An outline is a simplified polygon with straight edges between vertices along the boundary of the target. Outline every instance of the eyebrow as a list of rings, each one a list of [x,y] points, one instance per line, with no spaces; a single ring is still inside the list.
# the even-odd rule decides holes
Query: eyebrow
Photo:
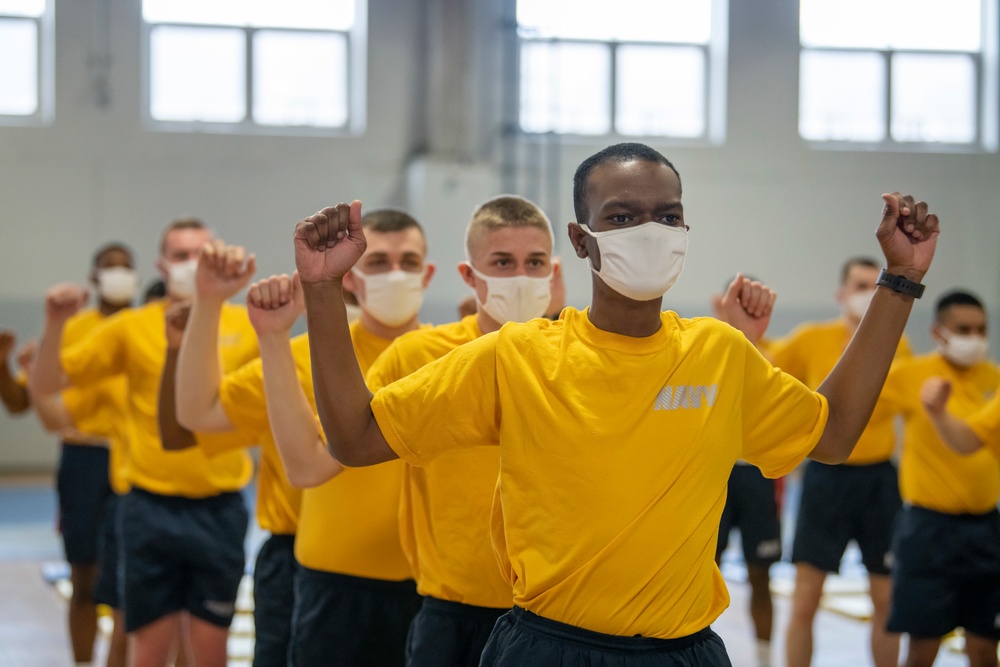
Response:
[[[490,253],[490,256],[505,257],[511,257],[514,253],[506,251],[494,251]],[[531,257],[541,256],[545,256],[547,253],[543,251],[534,251],[527,254]]]
[[[602,208],[606,209],[611,208],[623,208],[628,209],[645,208],[644,204],[635,200],[621,199],[613,199],[606,202]],[[671,202],[665,202],[655,205],[656,210],[672,210],[683,209],[683,204],[679,201],[673,201]]]

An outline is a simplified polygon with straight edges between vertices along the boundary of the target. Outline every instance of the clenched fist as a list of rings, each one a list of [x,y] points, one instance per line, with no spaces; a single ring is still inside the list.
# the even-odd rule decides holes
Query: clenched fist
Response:
[[[298,273],[303,284],[313,284],[338,281],[351,269],[365,251],[366,243],[361,224],[361,201],[355,200],[350,205],[341,203],[334,207],[328,207],[298,223],[293,236]]]

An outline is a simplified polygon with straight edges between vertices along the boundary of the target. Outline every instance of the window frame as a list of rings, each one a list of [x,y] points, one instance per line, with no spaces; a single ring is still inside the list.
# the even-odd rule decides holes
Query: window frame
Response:
[[[149,130],[166,132],[231,134],[271,136],[315,136],[330,137],[357,136],[363,134],[366,128],[367,68],[367,0],[354,0],[355,21],[349,30],[306,28],[292,28],[280,26],[252,26],[208,23],[150,22],[141,17],[141,97],[143,125]],[[154,30],[159,26],[176,27],[187,29],[217,29],[242,31],[245,51],[244,74],[246,83],[244,93],[245,115],[242,121],[231,122],[162,120],[153,117],[151,111],[151,37]],[[338,34],[345,38],[347,55],[346,72],[348,96],[348,113],[346,123],[340,126],[282,125],[261,124],[253,120],[254,76],[254,35],[261,32],[288,33]]]
[[[36,48],[37,68],[36,77],[37,103],[33,114],[0,114],[0,126],[21,127],[40,127],[50,125],[54,122],[55,108],[55,45],[54,24],[55,0],[45,0],[45,9],[38,17],[9,14],[0,14],[0,21],[23,21],[35,23],[36,29]]]

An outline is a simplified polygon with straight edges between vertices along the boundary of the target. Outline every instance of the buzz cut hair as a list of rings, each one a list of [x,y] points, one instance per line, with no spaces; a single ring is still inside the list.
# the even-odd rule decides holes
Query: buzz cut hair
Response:
[[[167,236],[176,231],[187,230],[210,230],[205,223],[199,219],[194,217],[182,217],[174,220],[168,224],[161,235],[160,246],[160,253],[161,257],[165,253]]]
[[[962,290],[952,290],[940,296],[935,305],[935,317],[937,322],[942,322],[945,312],[951,308],[957,306],[971,306],[985,312],[985,307],[982,301],[976,296],[969,292]]]
[[[857,266],[875,269],[879,269],[880,265],[875,259],[867,256],[852,257],[843,263],[841,270],[840,281],[840,285],[846,285],[851,269]]]
[[[553,237],[552,227],[549,219],[538,205],[523,197],[511,194],[505,194],[489,199],[478,206],[474,211],[466,231],[465,245],[467,258],[471,259],[476,249],[486,235],[495,231],[508,228],[534,228],[543,231],[551,241]]]
[[[393,208],[380,208],[368,212],[362,215],[361,223],[364,230],[380,233],[389,233],[403,231],[410,229],[417,229],[423,237],[424,231],[421,225],[414,217],[402,210]]]
[[[126,255],[129,259],[130,263],[134,262],[134,254],[131,248],[122,242],[114,241],[103,245],[96,250],[92,257],[92,266],[96,268],[105,255],[114,252],[120,252]]]
[[[642,161],[662,164],[672,170],[677,177],[680,185],[680,174],[671,162],[663,154],[644,144],[631,142],[611,145],[586,159],[579,166],[574,174],[573,185],[573,194],[574,210],[577,222],[582,225],[588,225],[590,213],[586,203],[587,188],[590,175],[595,168],[610,163],[623,163],[635,161]]]

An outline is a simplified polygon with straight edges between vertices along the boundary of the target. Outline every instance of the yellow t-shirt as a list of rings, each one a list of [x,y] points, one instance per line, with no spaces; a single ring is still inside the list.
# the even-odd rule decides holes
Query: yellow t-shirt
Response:
[[[346,469],[334,478],[316,487],[307,489],[303,493],[295,550],[297,560],[303,565],[312,569],[374,579],[397,581],[413,578],[400,544],[398,514],[403,465],[402,461],[392,461],[378,466]],[[355,351],[362,373],[366,372],[377,357],[393,341],[376,336],[363,327],[360,321],[354,321],[350,330]]]
[[[782,370],[800,380],[811,389],[816,390],[835,367],[852,336],[843,320],[837,320],[829,322],[804,324],[798,327],[785,339],[772,343],[769,350],[773,363]],[[862,465],[878,463],[889,460],[896,450],[896,434],[891,411],[887,410],[880,400],[876,405],[870,420],[845,465]],[[912,357],[912,353],[905,335],[900,341],[895,356],[896,360]]]
[[[728,594],[714,559],[729,475],[737,459],[743,458],[773,478],[790,472],[813,448],[826,427],[826,399],[770,365],[739,331],[712,318],[682,319],[672,312],[663,313],[661,329],[651,336],[637,339],[600,330],[590,323],[587,312],[567,308],[559,321],[533,320],[524,324],[507,323],[498,333],[485,335],[376,393],[371,409],[392,449],[411,465],[426,465],[438,455],[484,442],[500,447],[499,499],[492,518],[494,547],[514,590],[514,604],[551,619],[607,634],[669,638],[687,636],[711,624],[728,605]]]
[[[950,364],[937,352],[898,362],[890,372],[881,399],[887,409],[904,416],[905,424],[902,455],[900,461],[900,491],[904,501],[932,510],[948,514],[982,513],[994,508],[1000,498],[1000,468],[989,452],[982,450],[967,456],[956,453],[940,440],[920,401],[920,393],[923,382],[932,377],[944,377],[952,383],[952,393],[947,405],[948,411],[960,418],[968,417],[984,406],[1000,382],[1000,371],[990,363],[980,363],[968,369],[961,369]]]
[[[220,402],[236,432],[243,435],[241,439],[218,446],[213,444],[204,445],[208,452],[213,456],[232,447],[252,447],[259,443],[261,450],[258,478],[256,514],[260,527],[274,534],[290,535],[296,532],[301,502],[302,491],[290,485],[271,431],[266,399],[262,360],[257,358],[225,376],[220,383]],[[291,346],[299,380],[314,413],[315,409],[307,334],[292,339]]]
[[[63,368],[73,385],[84,387],[107,378],[124,375],[127,385],[127,416],[123,435],[128,441],[131,460],[127,479],[131,485],[156,494],[201,498],[241,489],[252,476],[252,463],[246,451],[234,451],[211,458],[200,447],[174,452],[164,451],[160,440],[157,413],[160,381],[166,357],[165,312],[167,302],[162,300],[116,314],[81,342],[62,352]],[[225,304],[220,321],[220,347],[223,372],[234,369],[258,355],[256,338],[244,307]],[[220,436],[197,434],[198,441],[210,441]]]
[[[60,396],[64,406],[73,421],[74,428],[83,434],[105,438],[109,445],[109,480],[113,490],[120,494],[128,492],[128,451],[121,425],[126,419],[126,385],[124,377],[116,376],[97,382],[85,388],[68,387]],[[68,320],[63,331],[62,349],[67,349],[85,339],[108,319],[95,308],[90,308],[80,312]]]
[[[402,546],[414,573],[420,594],[460,603],[484,607],[511,608],[512,588],[502,576],[491,545],[490,516],[499,470],[499,453],[496,447],[480,446],[450,451],[422,467],[405,465],[399,515]],[[372,391],[388,385],[481,335],[475,314],[458,322],[409,333],[399,338],[383,352],[369,370],[366,381]]]
[[[982,442],[985,448],[993,452],[995,456],[1000,457],[1000,391],[995,391],[993,397],[988,404],[978,411],[969,419],[968,424],[973,431]]]

